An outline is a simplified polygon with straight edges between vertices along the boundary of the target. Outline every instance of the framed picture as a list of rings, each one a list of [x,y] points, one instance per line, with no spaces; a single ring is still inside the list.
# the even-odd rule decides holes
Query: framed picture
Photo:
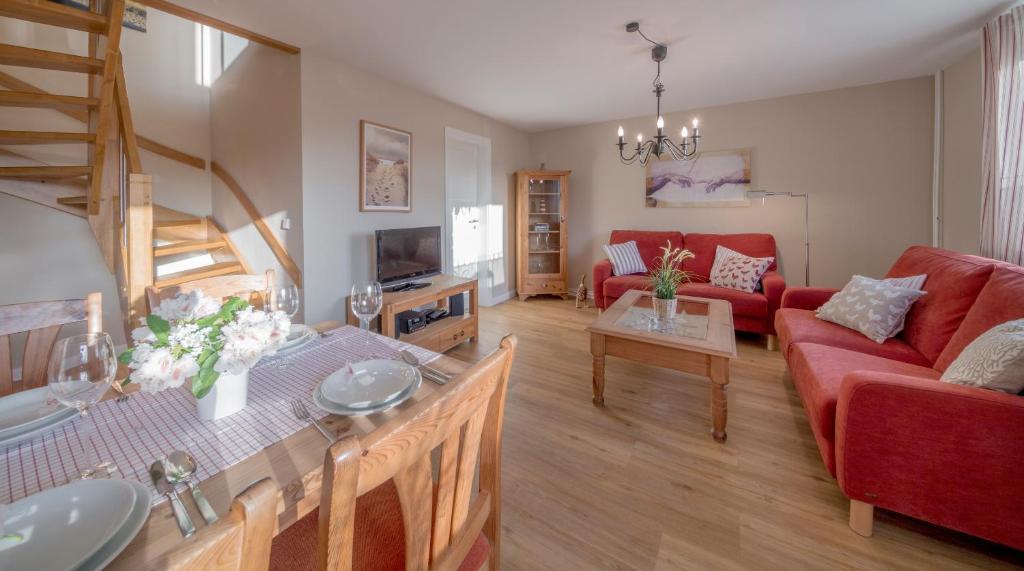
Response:
[[[749,200],[746,194],[751,188],[751,149],[734,150],[698,152],[692,159],[677,161],[670,158],[650,161],[646,166],[646,179],[645,198],[647,207],[710,207],[749,206]]]
[[[411,212],[412,146],[412,133],[363,120],[360,123],[360,211],[403,212]]]

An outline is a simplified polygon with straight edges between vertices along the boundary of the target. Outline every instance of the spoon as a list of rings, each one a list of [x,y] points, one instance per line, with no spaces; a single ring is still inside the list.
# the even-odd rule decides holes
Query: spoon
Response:
[[[427,365],[420,364],[418,358],[409,351],[402,349],[399,353],[403,361],[410,365],[418,368],[429,375],[427,376],[436,383],[442,385],[452,378],[448,374]]]
[[[166,457],[163,462],[165,467],[167,480],[173,485],[185,483],[189,489],[205,521],[209,524],[214,523],[219,518],[201,491],[191,478],[197,469],[197,463],[194,457],[186,452],[176,450]]]

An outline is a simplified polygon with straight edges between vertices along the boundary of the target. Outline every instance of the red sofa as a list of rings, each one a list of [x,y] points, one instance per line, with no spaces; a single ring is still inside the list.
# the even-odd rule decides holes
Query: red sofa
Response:
[[[752,257],[777,257],[774,236],[767,234],[699,234],[693,233],[614,230],[608,243],[617,244],[635,240],[639,251],[648,268],[652,268],[667,240],[674,247],[685,247],[695,254],[695,258],[684,261],[683,269],[696,275],[695,282],[684,284],[677,290],[678,294],[726,300],[732,304],[735,329],[748,332],[774,335],[774,315],[779,307],[786,285],[774,262],[762,279],[762,290],[751,293],[713,286],[707,283],[717,246],[721,245]],[[606,259],[594,264],[593,279],[595,306],[604,310],[630,289],[650,290],[650,279],[644,274],[613,276],[611,262]]]
[[[822,459],[851,503],[851,527],[863,535],[870,535],[874,505],[1024,550],[1024,498],[1019,473],[1024,464],[1024,396],[938,382],[941,375],[969,342],[995,325],[1024,317],[1024,269],[993,260],[917,245],[908,249],[889,270],[887,278],[927,274],[923,296],[907,315],[905,328],[898,336],[879,345],[855,331],[816,318],[813,312],[838,290],[798,287],[786,291],[775,319],[781,346],[810,422]]]

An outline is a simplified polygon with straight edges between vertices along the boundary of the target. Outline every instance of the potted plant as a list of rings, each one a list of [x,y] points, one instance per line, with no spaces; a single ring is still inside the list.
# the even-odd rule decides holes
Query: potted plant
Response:
[[[681,265],[684,260],[695,258],[694,254],[688,250],[680,248],[673,249],[670,241],[667,241],[666,246],[661,248],[663,253],[655,262],[654,266],[649,272],[653,294],[653,305],[657,322],[664,323],[670,321],[675,317],[677,304],[676,291],[681,284],[690,281],[690,273],[681,269]]]
[[[180,387],[189,379],[191,391],[197,400],[198,416],[204,420],[219,419],[242,410],[247,404],[248,371],[263,356],[273,354],[285,341],[290,329],[290,320],[284,313],[259,311],[238,297],[230,297],[222,304],[195,291],[162,301],[145,319],[145,325],[132,331],[134,347],[122,353],[118,359],[132,371],[123,383],[136,382],[144,393]]]

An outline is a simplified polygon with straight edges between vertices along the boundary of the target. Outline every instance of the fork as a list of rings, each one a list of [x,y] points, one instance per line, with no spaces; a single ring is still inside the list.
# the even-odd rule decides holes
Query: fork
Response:
[[[300,420],[307,421],[313,424],[319,431],[330,443],[334,443],[337,439],[336,436],[319,423],[319,421],[311,415],[305,405],[301,400],[296,399],[291,401],[291,405],[292,411],[296,418]]]

